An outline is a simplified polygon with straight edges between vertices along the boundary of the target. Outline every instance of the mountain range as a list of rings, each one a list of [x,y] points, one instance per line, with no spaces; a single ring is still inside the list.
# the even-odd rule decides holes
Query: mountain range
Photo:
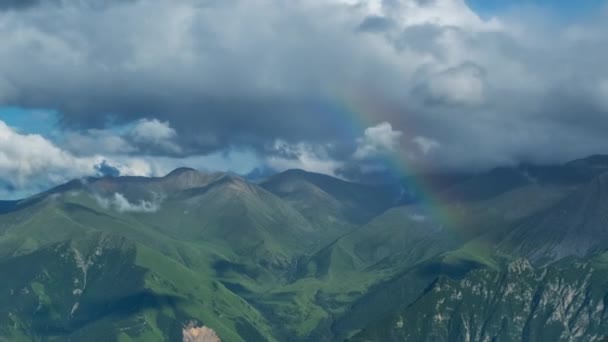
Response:
[[[20,201],[0,201],[0,341],[282,341],[603,341],[608,334],[608,156],[594,156],[558,165],[520,165],[476,173],[419,175],[384,184],[360,184],[301,170],[289,170],[255,182],[229,173],[208,173],[182,167],[161,178],[131,177],[81,178]],[[416,193],[412,178],[434,179],[433,202]]]

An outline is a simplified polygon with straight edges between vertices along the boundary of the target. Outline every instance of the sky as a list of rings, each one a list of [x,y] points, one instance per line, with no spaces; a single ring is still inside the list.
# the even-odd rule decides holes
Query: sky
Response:
[[[467,0],[466,2],[478,15],[483,16],[504,15],[505,11],[522,9],[538,8],[560,17],[565,20],[573,19],[582,16],[588,15],[601,8],[606,0],[585,0],[581,1],[561,0]]]
[[[559,163],[593,154],[608,153],[608,18],[607,1],[512,0],[147,0],[0,0],[0,198],[21,198],[77,177],[112,175],[161,176],[179,166],[212,171],[228,171],[240,174],[274,172],[297,167],[349,179],[358,179],[390,168],[391,160],[400,159],[412,173],[422,170],[480,170],[523,163]]]

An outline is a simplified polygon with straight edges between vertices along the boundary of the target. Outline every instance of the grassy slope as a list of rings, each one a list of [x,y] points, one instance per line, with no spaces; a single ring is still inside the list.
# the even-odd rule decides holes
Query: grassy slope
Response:
[[[151,291],[154,305],[116,319],[105,318],[71,332],[77,334],[115,332],[120,340],[157,340],[181,334],[181,324],[190,319],[196,319],[215,329],[226,340],[322,340],[351,336],[376,319],[385,317],[414,301],[440,276],[463,277],[473,270],[501,271],[505,255],[496,255],[495,244],[513,223],[552,206],[572,191],[573,185],[531,184],[515,177],[517,188],[492,190],[492,195],[472,189],[475,183],[468,183],[466,189],[478,196],[449,204],[449,211],[457,214],[450,226],[434,221],[425,207],[409,206],[390,209],[361,227],[346,219],[350,210],[367,201],[364,194],[347,204],[342,197],[355,190],[348,185],[345,189],[331,188],[342,183],[321,184],[307,180],[308,192],[273,193],[234,177],[201,177],[185,169],[186,178],[155,179],[154,191],[169,191],[159,211],[154,213],[121,212],[102,206],[78,187],[34,201],[18,210],[0,215],[0,262],[14,263],[16,259],[34,255],[49,246],[66,241],[77,244],[95,239],[98,235],[123,237],[134,250],[132,266],[143,271],[132,291]],[[150,184],[150,180],[138,179],[128,187],[106,178],[103,183],[93,186],[97,194],[110,194],[123,187],[134,202]],[[33,301],[48,301],[50,290],[33,277],[17,286],[36,294]],[[1,327],[29,324],[37,317],[25,315],[2,322]],[[10,329],[0,335],[22,337],[22,329]],[[323,226],[336,221],[339,226],[331,235]]]
[[[271,339],[269,324],[252,305],[235,294],[235,286],[250,289],[255,296],[241,295],[266,312],[284,313],[291,312],[293,318],[279,336],[299,335],[304,338],[329,316],[325,304],[319,304],[318,289],[323,287],[340,297],[344,292],[351,293],[349,283],[342,283],[339,274],[332,278],[319,279],[312,277],[291,282],[273,271],[272,267],[260,267],[260,261],[269,256],[286,262],[297,252],[309,247],[281,237],[282,232],[271,229],[285,229],[285,224],[301,224],[297,232],[308,233],[307,223],[296,211],[279,203],[269,194],[263,191],[254,195],[268,199],[270,207],[251,197],[250,189],[224,189],[196,194],[188,194],[185,200],[196,216],[184,215],[180,202],[171,203],[169,198],[161,212],[148,214],[140,213],[121,213],[100,206],[91,196],[78,192],[52,196],[20,211],[0,217],[0,224],[5,228],[0,240],[5,258],[27,254],[54,243],[68,240],[81,239],[96,233],[119,235],[137,244],[137,265],[149,271],[144,287],[158,294],[189,296],[206,303],[198,308],[193,304],[180,304],[184,320],[188,317],[197,318],[217,330],[225,340],[239,340],[243,334],[257,335],[256,330],[265,339]],[[231,240],[220,230],[225,228],[254,230],[254,234],[243,240]],[[233,210],[243,210],[245,220],[238,222],[204,221],[205,217],[239,217]],[[257,238],[265,243],[259,259],[252,259],[252,245],[246,243]],[[158,315],[156,309],[144,310],[144,321],[153,328]],[[156,336],[160,330],[145,331],[144,339]],[[161,284],[151,281],[153,275],[166,280]],[[342,298],[341,309],[350,302]],[[218,265],[218,261],[227,264],[228,270]],[[196,284],[197,292],[186,284]],[[365,286],[353,286],[362,292]],[[121,340],[132,338],[121,334]],[[237,237],[252,232],[242,231]],[[234,286],[229,291],[223,284]],[[282,300],[290,295],[291,300]]]
[[[211,266],[216,259],[231,256],[232,252],[223,250],[212,244],[177,240],[155,231],[126,215],[117,215],[113,212],[107,212],[85,198],[70,195],[62,198],[56,197],[45,202],[37,204],[36,213],[24,215],[20,213],[2,217],[2,223],[11,225],[11,229],[6,229],[0,240],[5,257],[26,255],[57,242],[78,240],[99,233],[121,236],[137,245],[137,265],[148,271],[144,288],[151,290],[156,294],[190,296],[197,302],[208,302],[213,303],[196,308],[196,304],[182,305],[184,312],[190,314],[187,319],[198,319],[204,322],[209,322],[209,326],[221,333],[225,340],[242,340],[238,333],[239,329],[245,331],[259,331],[265,339],[269,338],[267,325],[258,313],[242,300],[226,289],[219,282],[211,282],[213,270]],[[218,312],[232,315],[222,319],[216,318]],[[164,279],[162,283],[155,282],[150,279]],[[88,202],[93,209],[80,205]],[[184,264],[188,264],[192,268],[187,268]],[[233,317],[242,317],[238,321]],[[77,208],[71,205],[77,203]],[[197,286],[196,292],[192,286]]]

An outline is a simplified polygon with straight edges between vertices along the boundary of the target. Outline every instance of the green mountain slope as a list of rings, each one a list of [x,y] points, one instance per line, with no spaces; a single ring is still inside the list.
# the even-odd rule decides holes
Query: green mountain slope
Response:
[[[289,170],[272,177],[261,184],[264,188],[282,198],[304,214],[310,220],[328,229],[344,223],[359,224],[364,223],[396,204],[399,199],[399,190],[388,186],[367,185],[349,182],[324,175],[297,170]]]
[[[103,341],[126,340],[150,341],[177,340],[181,337],[181,328],[184,321],[194,319],[213,327],[227,340],[266,340],[271,337],[264,337],[266,323],[256,311],[219,284],[146,247],[130,242],[124,238],[102,234],[94,235],[82,240],[51,244],[32,253],[7,259],[0,263],[0,272],[12,275],[1,286],[1,310],[2,334],[10,339],[77,340]],[[223,315],[217,315],[215,311],[221,311]]]
[[[257,185],[234,175],[181,168],[161,178],[111,177],[76,180],[24,200],[0,202],[0,319],[0,340],[47,341],[81,340],[100,341],[181,341],[184,326],[207,326],[224,341],[342,341],[346,339],[375,341],[406,340],[589,340],[606,335],[604,301],[608,297],[606,197],[607,159],[597,156],[562,165],[502,168],[478,175],[451,177],[442,190],[441,216],[434,205],[400,199],[402,186],[361,185],[294,169],[277,175]]]

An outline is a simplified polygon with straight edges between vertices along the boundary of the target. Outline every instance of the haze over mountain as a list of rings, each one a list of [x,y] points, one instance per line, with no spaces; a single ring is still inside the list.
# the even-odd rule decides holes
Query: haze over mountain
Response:
[[[596,156],[560,165],[502,168],[468,176],[444,188],[442,204],[412,199],[405,203],[399,195],[408,184],[363,185],[301,170],[289,170],[256,184],[230,174],[202,172],[182,167],[160,178],[134,177],[107,177],[78,179],[23,200],[1,202],[0,228],[0,337],[9,340],[58,340],[125,341],[180,340],[201,334],[226,341],[352,341],[486,340],[596,340],[608,334],[605,300],[608,296],[608,230],[603,213],[608,211],[604,195],[608,158]],[[436,215],[438,209],[453,213],[448,221]]]

